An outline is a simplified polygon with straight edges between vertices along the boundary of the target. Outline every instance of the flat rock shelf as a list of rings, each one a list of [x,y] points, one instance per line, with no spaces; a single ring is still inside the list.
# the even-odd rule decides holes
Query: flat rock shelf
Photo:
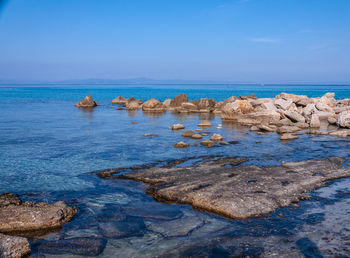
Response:
[[[104,178],[109,177],[141,181],[148,185],[146,192],[159,201],[191,205],[196,209],[213,213],[222,216],[234,219],[259,216],[289,205],[309,198],[308,193],[319,187],[325,186],[326,181],[350,176],[350,168],[341,167],[346,160],[339,157],[299,162],[293,162],[283,163],[279,166],[267,166],[259,167],[255,165],[239,165],[247,160],[243,158],[233,158],[226,157],[206,160],[200,164],[188,167],[155,167],[124,174],[115,173],[118,170],[107,170],[98,172],[97,175]]]

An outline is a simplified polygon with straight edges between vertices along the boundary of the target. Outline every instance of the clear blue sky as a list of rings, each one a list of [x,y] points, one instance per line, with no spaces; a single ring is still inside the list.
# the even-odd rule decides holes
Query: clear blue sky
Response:
[[[160,79],[215,80],[270,83],[350,83],[350,0],[344,0],[10,0],[0,6],[0,78],[9,78],[23,80],[57,80],[91,78],[119,79],[123,78],[146,77]]]

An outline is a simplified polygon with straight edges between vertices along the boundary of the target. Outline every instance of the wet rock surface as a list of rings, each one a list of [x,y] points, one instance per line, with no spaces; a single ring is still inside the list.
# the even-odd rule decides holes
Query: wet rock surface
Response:
[[[69,207],[62,201],[51,204],[43,202],[39,203],[25,202],[21,201],[16,195],[6,193],[4,194],[0,194],[0,232],[5,233],[18,233],[30,231],[50,229],[60,227],[71,219],[77,211],[75,207]]]
[[[197,166],[191,167],[154,168],[127,174],[114,176],[118,178],[141,181],[149,185],[146,192],[158,200],[192,205],[194,208],[231,218],[245,218],[253,216],[257,216],[271,212],[277,209],[308,198],[307,193],[319,187],[324,186],[326,181],[350,176],[350,169],[341,167],[346,159],[335,157],[326,159],[284,163],[280,166],[268,166],[260,167],[253,165],[239,165],[247,160],[243,158],[220,158],[204,162]]]
[[[28,241],[26,238],[14,236],[5,235],[0,233],[0,257],[5,258],[19,257],[23,257],[29,255],[31,251],[31,249]]]

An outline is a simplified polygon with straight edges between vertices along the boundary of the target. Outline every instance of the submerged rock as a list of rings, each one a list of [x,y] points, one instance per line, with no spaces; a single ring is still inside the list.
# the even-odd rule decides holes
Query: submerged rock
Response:
[[[137,180],[148,184],[147,193],[152,195],[157,200],[191,205],[195,208],[231,218],[245,218],[269,213],[279,208],[288,206],[292,203],[308,198],[306,193],[325,185],[326,181],[350,176],[350,169],[340,166],[345,162],[345,158],[332,157],[327,159],[284,163],[280,166],[266,166],[260,167],[253,165],[246,165],[236,166],[247,160],[242,158],[223,158],[205,162],[196,167],[174,168],[155,168],[117,176],[118,178]]]
[[[41,244],[37,248],[40,253],[55,254],[53,255],[64,254],[69,254],[87,256],[96,256],[102,253],[106,245],[107,241],[103,239],[91,237],[78,237],[80,238],[75,238],[59,240],[55,241],[48,241]]]
[[[183,132],[181,136],[186,137],[193,137],[191,136],[195,134],[196,133],[191,130],[188,130],[184,132],[184,134]]]
[[[4,233],[15,232],[21,232],[37,230],[45,230],[59,227],[70,220],[78,210],[74,207],[69,207],[62,201],[52,204],[44,203],[44,202],[35,204],[30,202],[23,202],[16,196],[9,196],[9,194],[2,194],[0,198],[1,202],[0,203],[0,232]]]
[[[30,245],[27,239],[22,237],[5,235],[0,233],[0,257],[4,258],[23,257],[29,255],[31,251]]]
[[[193,134],[191,137],[194,139],[202,139],[202,136],[199,134]]]
[[[211,126],[211,122],[207,120],[203,120],[203,122],[202,120],[200,124],[198,124],[198,126],[206,128],[206,127],[210,127]]]
[[[89,95],[87,96],[78,103],[74,105],[77,107],[82,108],[89,108],[94,107],[98,105],[97,102],[96,102],[92,99],[91,95]]]
[[[201,145],[209,148],[213,147],[215,145],[213,141],[209,140],[205,140],[199,143],[201,144]]]
[[[281,135],[280,138],[282,140],[289,140],[298,139],[298,136],[295,135],[290,133],[285,133]]]

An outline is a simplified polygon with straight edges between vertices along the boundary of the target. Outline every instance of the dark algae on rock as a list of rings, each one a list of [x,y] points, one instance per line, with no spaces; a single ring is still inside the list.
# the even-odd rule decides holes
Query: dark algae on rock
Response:
[[[307,194],[317,188],[324,186],[326,181],[350,176],[350,169],[342,166],[346,159],[337,157],[309,161],[284,163],[280,166],[267,166],[259,167],[255,165],[239,165],[247,159],[223,157],[204,161],[197,166],[185,167],[158,167],[113,176],[117,178],[137,180],[148,184],[146,192],[159,201],[189,204],[197,209],[213,213],[230,218],[245,218],[262,215],[292,204],[310,198]],[[105,177],[106,173],[100,172]]]

